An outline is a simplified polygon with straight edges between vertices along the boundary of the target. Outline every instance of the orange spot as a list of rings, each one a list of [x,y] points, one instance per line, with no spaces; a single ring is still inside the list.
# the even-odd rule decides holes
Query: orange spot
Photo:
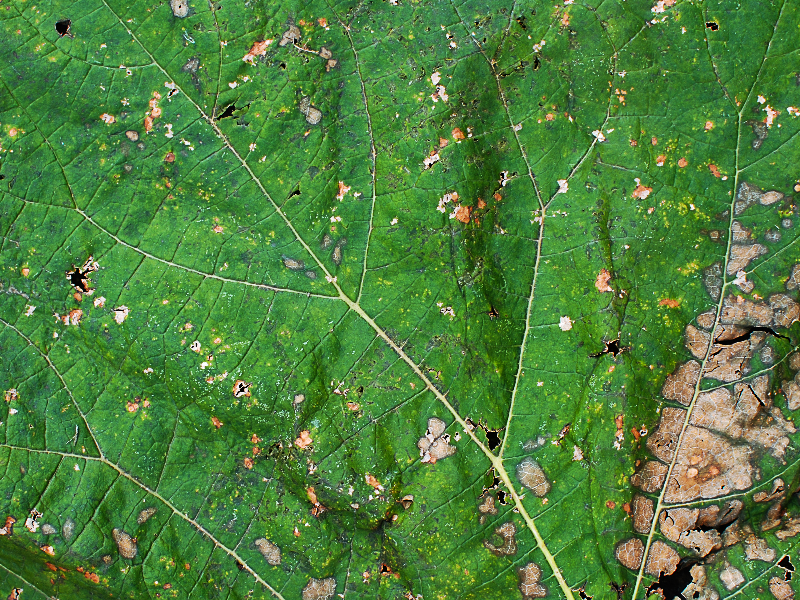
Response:
[[[656,163],[658,167],[663,166],[666,160],[666,155],[659,155],[656,159]]]
[[[439,137],[439,146],[442,148],[446,147],[448,144],[449,143],[447,139]]]
[[[595,284],[596,289],[602,293],[605,292],[613,292],[613,290],[608,284],[611,278],[609,271],[604,268],[600,270],[597,276]]]
[[[486,207],[487,205],[485,201],[480,198],[478,198],[477,201],[477,205],[478,209],[482,209]]]
[[[683,157],[679,159],[678,164],[679,167],[682,168],[686,167],[688,165],[688,161]]]
[[[470,222],[470,217],[471,207],[463,206],[459,206],[455,211],[455,218],[459,221],[466,224]]]
[[[252,469],[254,464],[253,461],[250,457],[245,457],[243,462],[246,469]]]
[[[610,500],[609,499],[606,503],[607,508],[612,509],[613,509],[616,507],[616,503],[614,501]]]
[[[556,116],[552,113],[547,113],[545,117],[546,120],[549,121],[553,121],[555,117]]]
[[[211,418],[212,424],[218,429],[220,428],[225,424],[219,420],[216,416],[212,416]]]
[[[297,447],[301,449],[304,449],[311,445],[313,441],[309,434],[309,430],[305,430],[300,432],[299,436],[294,442]]]
[[[709,167],[710,170],[715,177],[720,178],[722,175],[717,166],[713,164],[710,164]]]
[[[666,298],[661,300],[660,300],[658,305],[661,306],[666,306],[669,308],[678,308],[680,305],[680,301],[672,299]]]
[[[657,137],[652,137],[651,140],[651,144],[654,146],[656,146],[658,142],[658,141]]]
[[[452,130],[452,137],[456,140],[462,140],[466,139],[464,133],[460,130],[461,129],[457,127]]]
[[[84,577],[89,580],[96,584],[100,583],[99,582],[99,576],[95,573],[90,573],[88,572],[84,574]]]

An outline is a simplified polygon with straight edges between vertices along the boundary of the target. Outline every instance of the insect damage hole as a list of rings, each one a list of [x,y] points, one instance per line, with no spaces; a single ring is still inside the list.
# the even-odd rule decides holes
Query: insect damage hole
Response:
[[[706,28],[711,30],[714,31],[719,31],[719,24],[713,21],[708,21],[710,22],[706,22]]]
[[[646,596],[649,597],[651,594],[660,592],[662,597],[671,599],[678,598],[682,600],[693,600],[693,595],[690,594],[688,598],[684,593],[691,584],[699,579],[705,579],[705,574],[699,574],[698,569],[703,570],[697,563],[697,559],[685,558],[680,561],[677,569],[670,575],[662,574],[657,581],[652,584],[647,590]]]
[[[71,19],[63,19],[55,22],[55,28],[60,37],[73,37],[70,32],[71,24]]]

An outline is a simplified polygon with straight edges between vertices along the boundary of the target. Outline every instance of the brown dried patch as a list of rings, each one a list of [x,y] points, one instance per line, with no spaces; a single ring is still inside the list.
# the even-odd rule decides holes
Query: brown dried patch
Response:
[[[137,555],[138,549],[135,539],[122,530],[114,528],[112,531],[113,538],[118,547],[119,554],[124,558],[129,559],[133,559]]]
[[[785,194],[777,191],[773,190],[765,193],[761,196],[760,201],[761,205],[770,205],[783,199]]]
[[[789,277],[786,282],[785,286],[788,291],[792,291],[800,288],[800,263],[793,266]]]
[[[313,441],[310,435],[308,429],[300,432],[299,436],[294,442],[295,446],[301,449],[305,449],[311,445]]]
[[[668,466],[658,461],[648,461],[641,470],[635,473],[631,478],[631,484],[645,492],[649,493],[661,489],[667,474]]]
[[[539,497],[545,496],[551,490],[551,485],[539,464],[533,459],[529,457],[522,460],[517,466],[516,471],[516,475],[522,485],[533,492],[533,494]]]
[[[696,320],[698,324],[702,328],[707,330],[711,329],[714,325],[716,320],[716,312],[712,310],[703,313],[699,315]]]
[[[661,306],[666,306],[669,308],[678,308],[680,305],[680,301],[672,299],[666,298],[660,300],[658,305]]]
[[[320,579],[310,578],[309,583],[302,589],[302,600],[329,600],[335,594],[336,588],[336,579],[332,578]]]
[[[661,392],[666,399],[677,401],[684,405],[688,406],[693,398],[696,385],[699,379],[701,366],[699,362],[695,361],[690,361],[680,366],[671,374],[667,378]]]
[[[503,543],[500,547],[493,544],[488,540],[484,540],[483,545],[491,552],[497,556],[507,556],[516,554],[517,550],[517,544],[515,538],[516,532],[516,528],[513,522],[507,522],[495,530],[495,534],[501,538]]]
[[[788,520],[782,529],[776,532],[775,534],[778,539],[782,541],[788,538],[796,536],[800,531],[800,517],[796,517]]]
[[[137,524],[141,525],[148,521],[152,516],[156,513],[157,509],[152,507],[141,510],[137,518]]]
[[[790,585],[783,579],[779,577],[772,577],[769,581],[769,589],[773,596],[778,600],[794,600],[794,593]]]
[[[718,531],[712,529],[707,531],[696,528],[699,515],[699,509],[676,508],[662,512],[659,518],[661,533],[670,540],[693,550],[703,558],[713,551],[722,548],[722,540]]]
[[[487,514],[496,515],[498,511],[495,505],[495,499],[493,495],[487,492],[478,500],[482,500],[478,507],[479,512],[483,514],[483,515]]]
[[[729,564],[727,564],[720,573],[720,580],[728,591],[731,591],[746,581],[741,571]]]
[[[613,292],[613,290],[608,284],[611,278],[610,272],[603,267],[598,274],[595,282],[595,286],[598,291],[602,293],[607,292]]]
[[[281,551],[279,547],[268,539],[262,538],[257,538],[254,543],[256,547],[266,560],[271,566],[276,566],[281,564]]]
[[[742,270],[746,269],[750,262],[767,253],[768,249],[763,244],[754,243],[752,244],[732,244],[730,252],[730,257],[726,271],[728,275],[733,275]]]
[[[632,198],[640,200],[644,200],[649,196],[652,191],[652,187],[648,187],[638,184],[634,190],[632,194]]]
[[[700,600],[719,600],[719,595],[715,588],[709,585],[705,568],[700,565],[693,565],[690,570],[690,574],[693,580],[686,586],[681,594],[682,598],[690,598]]]
[[[618,561],[628,569],[635,570],[639,569],[644,555],[644,544],[639,538],[632,538],[619,543],[615,550],[615,555]]]
[[[473,207],[469,207],[461,205],[456,208],[455,213],[455,218],[459,221],[466,224],[470,222],[470,214]]]
[[[748,560],[758,560],[772,563],[776,557],[776,551],[768,546],[766,540],[756,537],[753,533],[745,539],[744,543],[745,555]]]
[[[252,386],[252,383],[237,379],[233,385],[232,392],[235,398],[243,397],[250,397],[251,393],[249,388]]]
[[[253,44],[251,48],[247,54],[243,56],[242,60],[251,64],[254,64],[256,57],[263,56],[267,53],[267,48],[272,40],[265,40],[261,41],[257,41]]]
[[[418,447],[420,451],[421,462],[426,463],[435,464],[437,460],[441,460],[453,455],[456,451],[456,447],[450,444],[450,436],[445,433],[446,423],[440,419],[433,417],[428,419],[428,429],[425,436],[421,437],[418,441]]]
[[[466,137],[460,128],[457,127],[452,130],[451,134],[454,139],[458,141],[466,139]]]
[[[522,594],[523,598],[543,598],[547,596],[547,588],[539,583],[541,576],[541,569],[537,564],[530,562],[518,570],[519,585],[519,589]]]
[[[688,425],[685,430],[682,444],[678,453],[665,496],[667,502],[684,502],[702,498],[713,498],[737,490],[744,490],[752,485],[753,468],[749,461],[753,451],[750,447],[733,446],[723,437],[704,428]],[[665,408],[657,429],[648,441],[647,446],[656,457],[669,464],[675,454],[679,436],[686,416],[686,411],[682,409]]]
[[[650,529],[654,514],[654,508],[653,501],[646,497],[639,495],[635,495],[632,503],[633,517],[633,526],[634,530],[640,533],[648,533]]]
[[[675,572],[681,558],[675,549],[657,539],[651,546],[645,567],[645,572],[656,577],[660,576],[661,574],[670,575]]]

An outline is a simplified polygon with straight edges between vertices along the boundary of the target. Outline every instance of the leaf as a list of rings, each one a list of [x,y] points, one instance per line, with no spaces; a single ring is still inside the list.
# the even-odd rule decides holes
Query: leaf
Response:
[[[0,385],[5,393],[0,418],[0,592],[8,597],[102,597],[395,598],[647,598],[792,597],[800,520],[797,435],[793,414],[799,407],[797,202],[797,16],[789,3],[641,2],[554,3],[408,2],[360,3],[172,2],[147,5],[95,0],[79,3],[7,3],[0,12]]]

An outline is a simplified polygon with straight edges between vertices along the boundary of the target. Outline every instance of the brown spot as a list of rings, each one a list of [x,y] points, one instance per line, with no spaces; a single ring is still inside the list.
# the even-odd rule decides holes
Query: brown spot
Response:
[[[249,457],[245,457],[243,462],[245,467],[249,470],[253,468],[254,464],[254,461]]]
[[[680,366],[671,374],[667,378],[661,391],[662,395],[667,399],[677,401],[686,406],[689,405],[694,395],[695,387],[699,378],[701,365],[696,361],[690,361]]]
[[[539,583],[541,576],[541,569],[537,564],[530,562],[517,571],[519,582],[518,586],[523,598],[543,598],[547,596],[547,588]]]
[[[654,514],[654,509],[653,500],[638,494],[634,496],[632,505],[633,513],[633,526],[634,530],[640,533],[649,533]]]
[[[265,55],[267,51],[267,47],[271,41],[263,41],[256,41],[252,46],[248,53],[241,59],[244,61],[253,64],[256,57]]]
[[[644,554],[644,544],[639,538],[631,538],[618,544],[615,550],[615,556],[620,563],[627,568],[633,570],[637,570],[641,565]]]
[[[449,142],[448,141],[446,138],[441,138],[440,136],[439,140],[439,144],[440,148],[443,148],[447,146]]]
[[[456,447],[450,444],[450,439],[449,435],[445,433],[446,423],[440,419],[433,417],[428,419],[428,429],[425,436],[421,437],[418,441],[418,447],[420,451],[421,462],[426,463],[435,464],[437,460],[441,460],[453,455],[456,451]]]
[[[312,444],[312,439],[309,434],[309,430],[305,430],[300,432],[299,437],[294,441],[294,445],[301,449],[304,449],[308,447]]]
[[[116,528],[112,530],[112,536],[118,547],[119,554],[124,558],[129,559],[134,559],[138,551],[136,540],[122,530]]]
[[[645,572],[653,576],[657,577],[663,574],[670,575],[676,571],[680,558],[676,550],[658,539],[651,546],[645,567]]]
[[[778,600],[794,600],[794,593],[791,587],[783,578],[777,577],[772,577],[769,581],[769,589],[773,596]]]
[[[516,468],[516,475],[522,485],[533,492],[536,497],[543,497],[551,490],[551,485],[539,464],[533,458],[527,457],[520,462]]]
[[[211,419],[212,424],[218,429],[222,427],[225,424],[219,420],[216,416],[212,416]]]
[[[678,160],[678,166],[681,168],[683,168],[687,166],[688,165],[688,161],[683,157]]]
[[[456,140],[462,140],[466,139],[464,134],[460,128],[457,127],[453,129],[451,133],[452,137]]]
[[[751,534],[745,539],[744,544],[745,554],[748,560],[758,560],[770,563],[774,561],[776,557],[776,551],[767,545],[766,540],[757,537],[753,534]]]
[[[148,133],[152,130],[153,126],[153,119],[151,116],[147,115],[144,119],[144,128],[146,133]]]
[[[553,121],[555,117],[556,116],[552,113],[547,113],[545,117],[546,121]]]
[[[470,222],[470,214],[472,209],[473,208],[461,205],[456,208],[455,213],[455,218],[459,221],[466,224]]]
[[[482,209],[486,207],[487,205],[485,201],[480,198],[478,198],[477,201],[477,205],[478,209]]]
[[[254,543],[257,548],[271,566],[276,566],[281,564],[281,552],[279,547],[271,541],[264,538],[257,538]]]
[[[147,522],[157,511],[157,508],[152,507],[141,510],[137,518],[137,524],[141,525]]]
[[[710,164],[709,167],[710,170],[713,175],[718,178],[722,177],[722,175],[717,166],[713,164]]]
[[[644,200],[649,196],[652,191],[652,187],[647,187],[640,184],[638,184],[632,194],[633,199]]]
[[[497,556],[507,556],[516,554],[517,550],[517,544],[515,538],[516,532],[516,528],[513,522],[507,522],[495,530],[495,534],[501,538],[503,543],[500,547],[493,544],[488,540],[484,540],[483,545],[491,552]]]
[[[365,477],[366,483],[373,488],[378,491],[383,491],[384,489],[378,480],[372,475],[368,473]]]
[[[164,161],[168,163],[173,163],[175,160],[175,154],[172,152],[168,152],[165,156]]]
[[[611,275],[607,269],[602,268],[596,277],[595,286],[598,291],[602,293],[607,292],[613,292],[613,290],[608,284],[611,279]]]
[[[242,397],[251,397],[250,387],[252,386],[252,383],[246,382],[242,380],[238,379],[234,383],[232,390],[233,395],[237,398]]]
[[[479,512],[483,515],[488,514],[495,515],[499,513],[495,505],[495,499],[493,495],[487,492],[478,500],[482,500],[478,507]]]
[[[658,142],[658,141],[657,137],[651,137],[651,144],[654,146],[656,146]]]
[[[302,600],[328,600],[334,596],[336,589],[336,579],[332,578],[320,579],[310,578],[309,583],[302,589]]]

